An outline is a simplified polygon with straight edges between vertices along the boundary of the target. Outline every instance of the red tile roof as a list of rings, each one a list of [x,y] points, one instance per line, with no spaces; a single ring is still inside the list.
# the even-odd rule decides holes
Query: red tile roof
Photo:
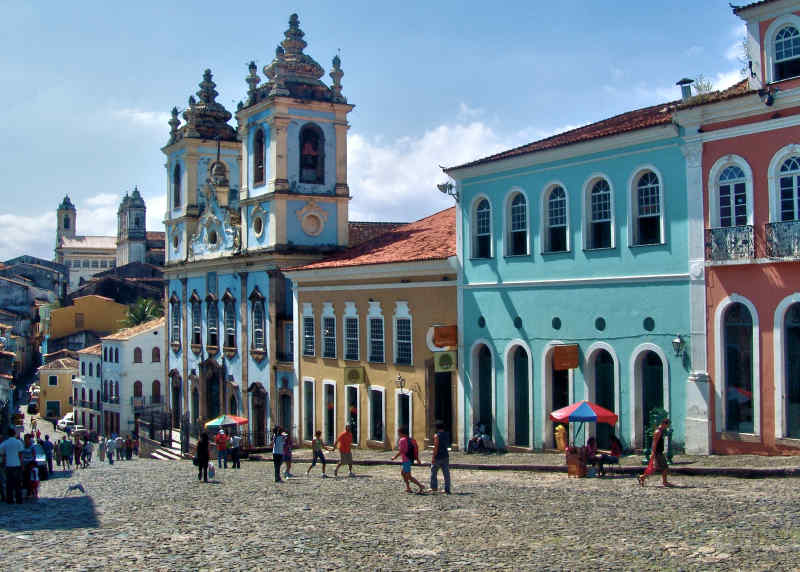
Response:
[[[39,369],[50,370],[77,369],[79,364],[77,360],[70,358],[60,358],[52,361],[40,367]]]
[[[113,334],[100,338],[103,340],[128,340],[134,336],[160,326],[164,325],[164,317],[162,317],[143,323],[133,327],[123,329]]]
[[[678,109],[692,107],[745,95],[749,92],[747,81],[745,80],[728,89],[690,98],[686,101],[677,100],[628,112],[534,142],[461,165],[445,169],[445,171],[469,167],[569,145],[671,123],[673,113]]]
[[[348,223],[349,225],[349,239],[348,246],[353,247],[387,232],[402,225],[407,224],[406,222],[368,222],[352,221]]]
[[[310,270],[368,265],[427,261],[446,259],[456,254],[456,234],[455,207],[451,207],[423,219],[403,225],[361,244],[347,249],[329,258],[289,270]]]
[[[101,344],[97,344],[78,350],[77,353],[79,354],[98,355],[98,356],[102,354]]]
[[[778,0],[760,0],[752,3],[740,6],[736,6],[732,4],[730,4],[734,14],[738,14],[740,12],[754,7],[771,3]]]

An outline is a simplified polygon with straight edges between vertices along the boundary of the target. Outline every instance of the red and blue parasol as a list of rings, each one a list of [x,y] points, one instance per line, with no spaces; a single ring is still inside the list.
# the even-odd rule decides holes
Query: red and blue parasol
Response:
[[[573,422],[600,422],[615,425],[618,419],[618,415],[594,403],[584,400],[567,406],[550,413],[551,420],[562,423]]]

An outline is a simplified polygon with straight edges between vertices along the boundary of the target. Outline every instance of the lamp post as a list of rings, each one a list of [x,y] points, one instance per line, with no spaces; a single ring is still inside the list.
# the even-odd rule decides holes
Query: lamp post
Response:
[[[672,346],[676,357],[681,355],[683,349],[684,343],[679,333],[675,335],[677,336],[672,340]]]
[[[402,391],[404,389],[406,380],[399,374],[396,376],[395,383],[396,387]]]

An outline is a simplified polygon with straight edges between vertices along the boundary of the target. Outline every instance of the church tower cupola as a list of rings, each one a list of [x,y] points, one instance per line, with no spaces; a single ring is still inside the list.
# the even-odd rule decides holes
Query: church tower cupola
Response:
[[[223,141],[237,141],[236,130],[228,123],[233,115],[221,104],[216,101],[217,93],[211,70],[206,68],[202,80],[199,84],[199,89],[196,93],[197,98],[190,96],[188,102],[188,107],[183,113],[184,125],[180,125],[177,108],[172,108],[171,117],[168,123],[170,127],[170,138],[168,144],[172,144],[184,138],[214,140],[218,138]]]
[[[62,242],[61,238],[74,238],[76,234],[76,208],[67,194],[57,208],[57,242],[56,247],[60,246]]]
[[[144,262],[146,258],[146,206],[137,186],[130,195],[126,193],[118,209],[118,231],[117,254],[117,265],[123,265],[132,262]]]

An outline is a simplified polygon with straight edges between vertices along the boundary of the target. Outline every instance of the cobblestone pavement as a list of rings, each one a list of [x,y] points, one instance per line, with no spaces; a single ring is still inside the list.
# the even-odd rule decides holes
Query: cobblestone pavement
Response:
[[[797,569],[800,553],[800,481],[791,478],[754,480],[719,477],[675,477],[676,488],[662,488],[654,478],[643,490],[632,477],[569,480],[563,474],[456,470],[453,474],[453,496],[404,494],[397,467],[356,467],[359,476],[321,479],[318,466],[312,473],[278,484],[271,482],[271,463],[243,462],[241,470],[219,470],[215,483],[198,483],[194,467],[187,461],[173,462],[144,459],[99,466],[41,483],[41,500],[35,505],[0,506],[0,546],[5,570],[163,570],[434,569],[679,569]],[[64,494],[69,484],[81,483],[87,492]],[[305,474],[306,464],[296,464],[295,474]],[[428,476],[425,469],[414,469],[418,477]]]

